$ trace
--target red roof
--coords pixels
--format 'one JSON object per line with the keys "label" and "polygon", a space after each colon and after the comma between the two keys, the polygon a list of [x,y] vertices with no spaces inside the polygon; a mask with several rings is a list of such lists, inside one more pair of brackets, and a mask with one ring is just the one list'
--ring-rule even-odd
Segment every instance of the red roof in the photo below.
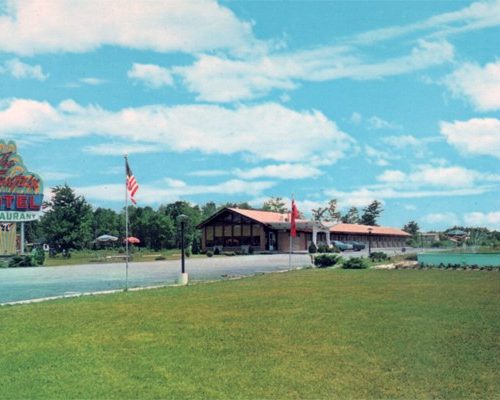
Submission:
{"label": "red roof", "polygon": [[358,224],[352,224],[343,223],[332,226],[329,230],[334,233],[355,234],[368,234],[371,227],[372,231],[372,234],[384,235],[405,236],[412,236],[406,232],[399,229],[390,227],[374,226],[370,226]]}
{"label": "red roof", "polygon": [[252,210],[236,208],[229,208],[229,210],[233,211],[242,215],[248,217],[264,224],[282,222],[290,222],[290,213],[282,213],[266,211],[256,210]]}
{"label": "red roof", "polygon": [[[376,226],[371,226],[356,224],[348,224],[343,223],[332,226],[329,232],[345,234],[369,234],[368,228],[372,228],[372,234],[399,236],[410,236],[408,233],[396,228]],[[269,224],[290,223],[290,213],[282,213],[267,211],[242,209],[238,208],[226,208],[232,211],[252,219],[263,224]],[[297,226],[301,230],[309,231],[313,228],[310,226],[311,221],[301,219],[297,219],[297,223],[302,223],[303,226]]]}

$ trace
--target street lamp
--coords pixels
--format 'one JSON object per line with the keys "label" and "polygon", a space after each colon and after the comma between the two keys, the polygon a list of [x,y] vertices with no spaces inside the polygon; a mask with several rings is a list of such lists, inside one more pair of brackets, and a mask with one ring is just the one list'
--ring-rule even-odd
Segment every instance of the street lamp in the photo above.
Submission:
{"label": "street lamp", "polygon": [[181,230],[181,273],[179,279],[179,284],[186,285],[188,282],[188,275],[185,271],[185,253],[184,234],[185,224],[188,218],[185,214],[180,214],[177,218],[178,223],[180,224]]}
{"label": "street lamp", "polygon": [[373,228],[369,227],[371,228],[368,228],[368,238],[369,240],[368,247],[369,245],[368,250],[368,255],[370,258],[371,254],[371,247],[372,239],[371,241],[372,236],[372,232]]}

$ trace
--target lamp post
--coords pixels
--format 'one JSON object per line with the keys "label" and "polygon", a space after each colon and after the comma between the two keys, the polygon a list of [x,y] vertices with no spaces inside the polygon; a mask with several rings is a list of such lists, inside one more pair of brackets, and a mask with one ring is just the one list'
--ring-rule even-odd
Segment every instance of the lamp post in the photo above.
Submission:
{"label": "lamp post", "polygon": [[370,258],[371,254],[371,245],[372,241],[371,240],[372,236],[372,232],[373,228],[369,227],[371,228],[368,228],[368,236],[369,240],[368,247],[368,255]]}
{"label": "lamp post", "polygon": [[181,232],[181,273],[178,282],[179,284],[186,285],[188,282],[188,275],[185,271],[185,251],[184,236],[184,232],[185,224],[188,218],[185,214],[180,214],[177,218],[178,223],[180,224]]}

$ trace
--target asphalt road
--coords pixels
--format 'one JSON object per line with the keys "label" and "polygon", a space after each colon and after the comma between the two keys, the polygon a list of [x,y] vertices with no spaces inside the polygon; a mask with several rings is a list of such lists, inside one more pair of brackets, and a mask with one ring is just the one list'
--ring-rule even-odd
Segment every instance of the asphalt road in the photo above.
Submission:
{"label": "asphalt road", "polygon": [[[124,262],[114,264],[95,264],[52,267],[43,267],[0,269],[0,303],[4,303],[57,296],[72,295],[82,293],[121,289],[125,287],[125,281],[126,271]],[[271,255],[261,255],[205,258],[186,258],[186,269],[190,281],[198,281],[213,280],[287,270],[289,266],[289,256],[285,254],[275,254]],[[129,264],[129,287],[139,287],[174,284],[177,280],[180,270],[180,260],[173,261],[135,262]],[[292,267],[301,267],[310,264],[310,256],[306,254],[292,254]]]}
{"label": "asphalt road", "polygon": [[[52,267],[43,267],[0,269],[0,304],[19,301],[92,292],[122,289],[125,287],[125,264],[120,262],[115,264],[94,264]],[[186,258],[186,269],[190,281],[201,281],[223,279],[271,272],[282,271],[289,269],[289,256],[285,254],[273,254],[271,255],[261,255],[205,258]],[[129,274],[128,288],[175,284],[180,271],[180,260],[173,261],[135,262],[129,264]],[[292,254],[292,268],[310,265],[311,261],[309,254]],[[342,253],[342,257],[367,257],[368,253],[366,249],[359,252],[347,251]],[[401,254],[401,249],[382,250],[390,255]],[[415,249],[410,250],[414,253]]]}

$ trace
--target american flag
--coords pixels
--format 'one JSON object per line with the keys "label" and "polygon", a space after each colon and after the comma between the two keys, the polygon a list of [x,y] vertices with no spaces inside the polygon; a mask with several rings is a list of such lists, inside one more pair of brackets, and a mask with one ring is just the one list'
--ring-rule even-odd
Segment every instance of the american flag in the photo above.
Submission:
{"label": "american flag", "polygon": [[129,191],[130,198],[133,204],[136,204],[134,197],[136,193],[139,188],[139,186],[129,166],[128,161],[126,158],[126,182],[128,193]]}

